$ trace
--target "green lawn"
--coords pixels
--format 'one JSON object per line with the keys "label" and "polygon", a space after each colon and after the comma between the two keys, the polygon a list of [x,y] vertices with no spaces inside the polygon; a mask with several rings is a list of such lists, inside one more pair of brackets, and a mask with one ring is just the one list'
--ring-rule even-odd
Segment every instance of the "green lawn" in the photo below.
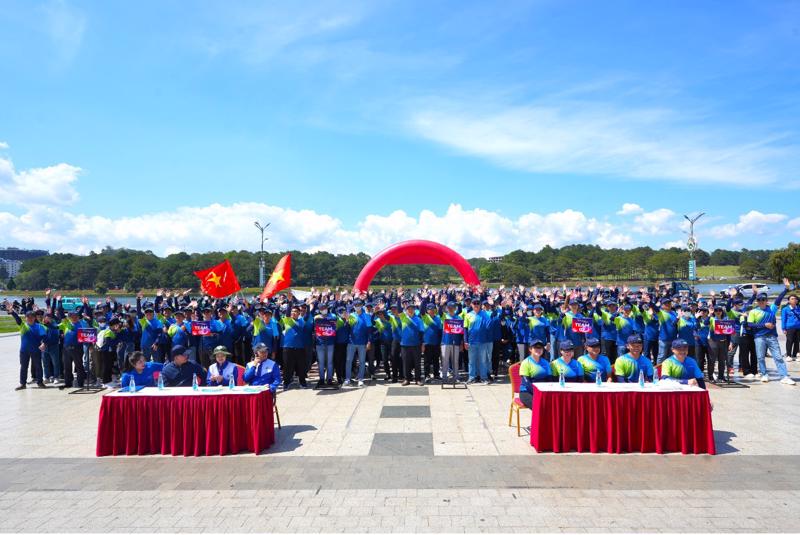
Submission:
{"label": "green lawn", "polygon": [[740,276],[738,266],[697,266],[698,277],[705,278],[718,278],[722,277],[731,278],[736,278]]}
{"label": "green lawn", "polygon": [[8,315],[2,315],[0,318],[0,333],[18,332],[18,327],[14,320],[12,316]]}

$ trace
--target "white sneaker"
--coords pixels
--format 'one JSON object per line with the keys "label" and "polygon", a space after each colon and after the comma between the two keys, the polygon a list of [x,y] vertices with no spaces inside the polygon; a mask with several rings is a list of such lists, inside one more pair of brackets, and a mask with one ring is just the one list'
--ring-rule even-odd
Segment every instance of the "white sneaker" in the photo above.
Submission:
{"label": "white sneaker", "polygon": [[363,380],[359,380],[358,382],[358,386],[361,387],[365,386],[364,385],[364,381]]}
{"label": "white sneaker", "polygon": [[749,380],[755,379],[755,375],[751,373],[747,374],[745,376],[746,379],[751,379]]}
{"label": "white sneaker", "polygon": [[761,376],[760,381],[763,383],[767,383],[771,380],[770,379],[768,374],[765,374]]}
{"label": "white sneaker", "polygon": [[785,359],[786,361],[791,362],[795,361],[795,358],[787,356]]}
{"label": "white sneaker", "polygon": [[350,385],[350,380],[347,380],[347,379],[342,383],[342,387],[345,387]]}
{"label": "white sneaker", "polygon": [[780,381],[781,384],[793,386],[796,384],[794,380],[788,376],[784,376]]}

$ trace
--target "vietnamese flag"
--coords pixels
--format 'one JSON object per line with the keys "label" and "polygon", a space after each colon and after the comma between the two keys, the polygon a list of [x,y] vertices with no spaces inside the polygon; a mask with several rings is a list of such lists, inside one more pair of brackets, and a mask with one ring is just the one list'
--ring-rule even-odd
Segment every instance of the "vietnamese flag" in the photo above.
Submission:
{"label": "vietnamese flag", "polygon": [[221,263],[209,269],[193,272],[200,280],[200,285],[202,290],[209,295],[215,298],[223,298],[240,290],[240,286],[230,262],[226,259]]}
{"label": "vietnamese flag", "polygon": [[291,286],[291,254],[287,254],[280,259],[265,286],[260,298],[262,300],[273,296],[278,292]]}

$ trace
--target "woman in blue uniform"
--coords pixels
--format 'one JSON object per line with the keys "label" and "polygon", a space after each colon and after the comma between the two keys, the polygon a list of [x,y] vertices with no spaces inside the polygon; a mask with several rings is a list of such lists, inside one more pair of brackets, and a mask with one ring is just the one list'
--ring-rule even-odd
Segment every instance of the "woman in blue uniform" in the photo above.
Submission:
{"label": "woman in blue uniform", "polygon": [[232,379],[235,386],[238,379],[239,370],[235,364],[230,361],[231,354],[224,345],[220,345],[213,349],[213,356],[215,361],[208,369],[206,382],[210,386],[228,385]]}
{"label": "woman in blue uniform", "polygon": [[520,365],[520,377],[521,381],[519,394],[519,398],[527,408],[532,408],[533,383],[551,381],[550,368],[550,364],[544,357],[544,342],[539,339],[532,339],[529,354]]}
{"label": "woman in blue uniform", "polygon": [[135,351],[129,356],[128,360],[133,370],[123,373],[121,380],[121,390],[127,390],[130,384],[130,379],[133,378],[136,387],[140,387],[155,386],[155,381],[153,376],[154,372],[161,372],[164,364],[157,362],[148,362],[145,358],[144,354],[140,351]]}
{"label": "woman in blue uniform", "polygon": [[560,357],[552,361],[550,365],[552,376],[558,378],[562,373],[566,382],[584,382],[584,373],[582,365],[578,361],[574,359],[574,346],[572,340],[564,339],[559,343]]}

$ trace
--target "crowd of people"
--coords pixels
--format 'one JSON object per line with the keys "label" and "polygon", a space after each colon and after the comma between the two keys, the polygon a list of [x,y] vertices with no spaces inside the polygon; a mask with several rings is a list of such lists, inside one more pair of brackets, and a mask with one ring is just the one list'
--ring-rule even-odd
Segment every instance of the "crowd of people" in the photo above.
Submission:
{"label": "crowd of people", "polygon": [[[226,384],[231,380],[288,389],[297,381],[303,389],[316,360],[317,387],[359,387],[381,375],[384,381],[406,385],[437,381],[487,384],[498,379],[510,363],[519,361],[524,391],[529,392],[532,381],[563,379],[567,381],[601,380],[634,381],[641,374],[651,381],[654,374],[692,384],[732,380],[737,371],[740,379],[770,381],[765,357],[770,353],[782,384],[793,385],[785,363],[798,357],[800,311],[796,292],[781,306],[792,285],[784,279],[784,290],[774,299],[754,291],[749,300],[734,291],[707,294],[674,292],[667,287],[658,289],[605,286],[566,288],[449,286],[445,288],[394,289],[363,292],[312,288],[307,298],[299,299],[290,291],[265,300],[237,296],[221,299],[191,295],[190,291],[158,291],[151,300],[139,293],[134,304],[122,304],[109,297],[92,308],[85,297],[75,306],[48,290],[44,307],[37,307],[31,298],[5,305],[20,327],[20,390],[33,383],[41,387],[127,387],[132,378],[137,387],[152,385],[158,373],[167,386],[190,386],[192,382]],[[778,342],[777,318],[786,334],[785,359]],[[88,341],[79,337],[82,329],[96,334]]]}

